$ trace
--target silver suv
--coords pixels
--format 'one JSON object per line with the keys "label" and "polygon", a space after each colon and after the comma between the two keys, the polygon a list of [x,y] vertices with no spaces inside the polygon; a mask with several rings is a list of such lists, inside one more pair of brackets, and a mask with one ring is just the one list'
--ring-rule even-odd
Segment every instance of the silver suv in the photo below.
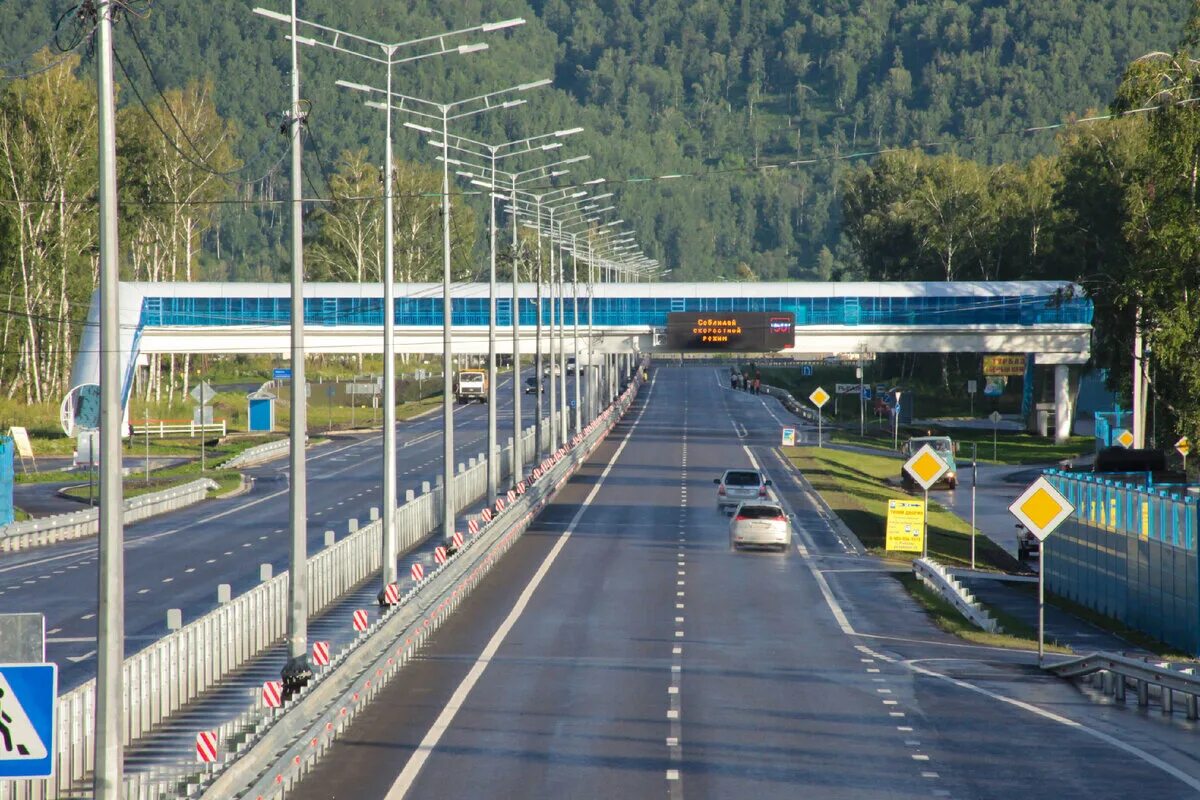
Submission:
{"label": "silver suv", "polygon": [[722,511],[736,506],[745,501],[764,499],[768,498],[767,487],[771,486],[771,482],[759,471],[748,469],[731,469],[726,471],[722,477],[714,480],[714,484],[718,485],[717,496],[717,508]]}

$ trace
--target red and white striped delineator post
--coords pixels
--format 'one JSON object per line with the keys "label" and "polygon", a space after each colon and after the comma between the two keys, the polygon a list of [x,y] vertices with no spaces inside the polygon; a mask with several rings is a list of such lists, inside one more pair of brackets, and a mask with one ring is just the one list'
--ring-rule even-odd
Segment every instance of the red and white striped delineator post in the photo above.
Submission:
{"label": "red and white striped delineator post", "polygon": [[399,589],[397,583],[389,583],[385,588],[384,593],[385,599],[385,603],[389,605],[396,605],[399,601]]}
{"label": "red and white striped delineator post", "polygon": [[282,704],[282,683],[279,681],[267,681],[263,683],[262,692],[262,700],[264,705],[269,708],[279,708]]}
{"label": "red and white striped delineator post", "polygon": [[[451,539],[456,550],[463,548],[464,540],[462,533],[456,530]],[[473,519],[470,523],[474,524]]]}
{"label": "red and white striped delineator post", "polygon": [[515,490],[509,490],[507,494],[507,498],[510,503],[515,501],[517,496]]}
{"label": "red and white striped delineator post", "polygon": [[436,563],[440,565],[445,564],[448,558],[448,554],[447,549],[443,546],[437,546],[434,551],[434,559]]}
{"label": "red and white striped delineator post", "polygon": [[526,485],[525,481],[520,481],[517,485],[517,494],[524,494],[526,490]]}
{"label": "red and white striped delineator post", "polygon": [[496,503],[496,508],[497,512],[501,512],[505,507],[505,500],[502,498],[497,498]]}
{"label": "red and white striped delineator post", "polygon": [[354,611],[352,620],[353,628],[359,632],[365,632],[369,625],[367,613],[365,610],[360,609]]}
{"label": "red and white striped delineator post", "polygon": [[198,761],[202,763],[214,763],[217,759],[217,735],[215,731],[200,731],[196,737],[196,750]]}
{"label": "red and white striped delineator post", "polygon": [[419,562],[415,562],[411,565],[410,572],[411,576],[414,581],[419,582],[424,579],[424,568]]}
{"label": "red and white striped delineator post", "polygon": [[313,659],[315,664],[322,666],[328,666],[330,662],[329,642],[325,641],[315,641],[313,644]]}
{"label": "red and white striped delineator post", "polygon": [[[473,536],[478,534],[479,530],[479,523],[474,519],[470,519],[468,522],[468,533]],[[456,546],[461,548],[461,542],[457,542]],[[462,536],[456,531],[455,536],[458,537]]]}
{"label": "red and white striped delineator post", "polygon": [[481,515],[486,522],[490,522],[493,518],[493,514],[490,508],[484,508],[481,513]]}

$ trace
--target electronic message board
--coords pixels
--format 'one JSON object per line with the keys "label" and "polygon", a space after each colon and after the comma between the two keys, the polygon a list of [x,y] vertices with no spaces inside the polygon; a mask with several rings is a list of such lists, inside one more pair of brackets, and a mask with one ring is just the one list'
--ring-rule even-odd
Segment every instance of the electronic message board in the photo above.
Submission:
{"label": "electronic message board", "polygon": [[671,350],[688,351],[772,352],[793,348],[795,341],[793,312],[672,312],[668,314],[667,343]]}

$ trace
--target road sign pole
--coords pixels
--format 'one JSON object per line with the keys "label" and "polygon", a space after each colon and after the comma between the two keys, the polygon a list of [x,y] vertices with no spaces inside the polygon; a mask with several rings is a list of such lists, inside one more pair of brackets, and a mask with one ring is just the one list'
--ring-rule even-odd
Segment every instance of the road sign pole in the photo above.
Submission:
{"label": "road sign pole", "polygon": [[928,492],[928,488],[924,488],[924,500],[925,506],[923,518],[923,558],[927,558],[929,547],[929,530],[928,519],[929,513]]}
{"label": "road sign pole", "polygon": [[819,448],[823,447],[822,424],[822,417],[820,408],[819,407],[817,412],[818,422],[818,446]]}
{"label": "road sign pole", "polygon": [[998,462],[998,424],[993,421],[993,462]]}
{"label": "road sign pole", "polygon": [[1044,657],[1044,591],[1046,556],[1048,540],[1043,539],[1040,545],[1039,551],[1038,590],[1038,661],[1039,667],[1043,667]]}
{"label": "road sign pole", "polygon": [[976,537],[977,533],[976,524],[976,498],[977,476],[977,442],[973,442],[972,465],[971,508],[971,568],[973,571],[976,567]]}

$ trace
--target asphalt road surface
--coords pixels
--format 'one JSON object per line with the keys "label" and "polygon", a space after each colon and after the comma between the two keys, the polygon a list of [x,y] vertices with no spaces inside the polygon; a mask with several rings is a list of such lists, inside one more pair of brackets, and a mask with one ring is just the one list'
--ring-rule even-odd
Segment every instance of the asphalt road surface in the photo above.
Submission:
{"label": "asphalt road surface", "polygon": [[[287,460],[283,459],[246,471],[254,480],[252,491],[238,497],[210,501],[126,527],[126,654],[133,653],[165,634],[167,608],[182,608],[185,623],[217,606],[217,584],[229,583],[235,596],[258,584],[260,564],[270,563],[276,572],[287,568],[290,537],[287,530],[289,496]],[[8,555],[0,563],[0,613],[23,611],[43,612],[46,616],[47,660],[60,664],[59,689],[64,692],[94,676],[96,643],[97,543],[90,538]],[[370,508],[381,506],[382,443],[379,434],[335,436],[330,443],[308,450],[308,545],[310,554],[322,549],[326,529],[345,535],[350,517],[366,522]],[[398,425],[398,496],[402,502],[406,488],[420,492],[422,480],[432,483],[441,472],[441,407],[435,413]],[[455,408],[455,444],[459,462],[486,451],[487,405],[475,404]],[[502,444],[510,437],[513,417],[509,377],[498,384],[498,438]],[[526,428],[534,423],[534,396],[525,396],[521,405]]]}
{"label": "asphalt road surface", "polygon": [[[879,561],[841,540],[774,449],[785,416],[774,399],[728,391],[712,367],[661,367],[624,420],[477,590],[289,797],[294,799],[507,798],[997,798],[1194,797],[1200,788],[1194,732],[1124,708],[1095,704],[1068,684],[1040,673],[1034,655],[967,644],[938,631]],[[789,553],[730,551],[726,518],[716,511],[712,480],[726,467],[763,466],[795,516],[796,539]]]}

